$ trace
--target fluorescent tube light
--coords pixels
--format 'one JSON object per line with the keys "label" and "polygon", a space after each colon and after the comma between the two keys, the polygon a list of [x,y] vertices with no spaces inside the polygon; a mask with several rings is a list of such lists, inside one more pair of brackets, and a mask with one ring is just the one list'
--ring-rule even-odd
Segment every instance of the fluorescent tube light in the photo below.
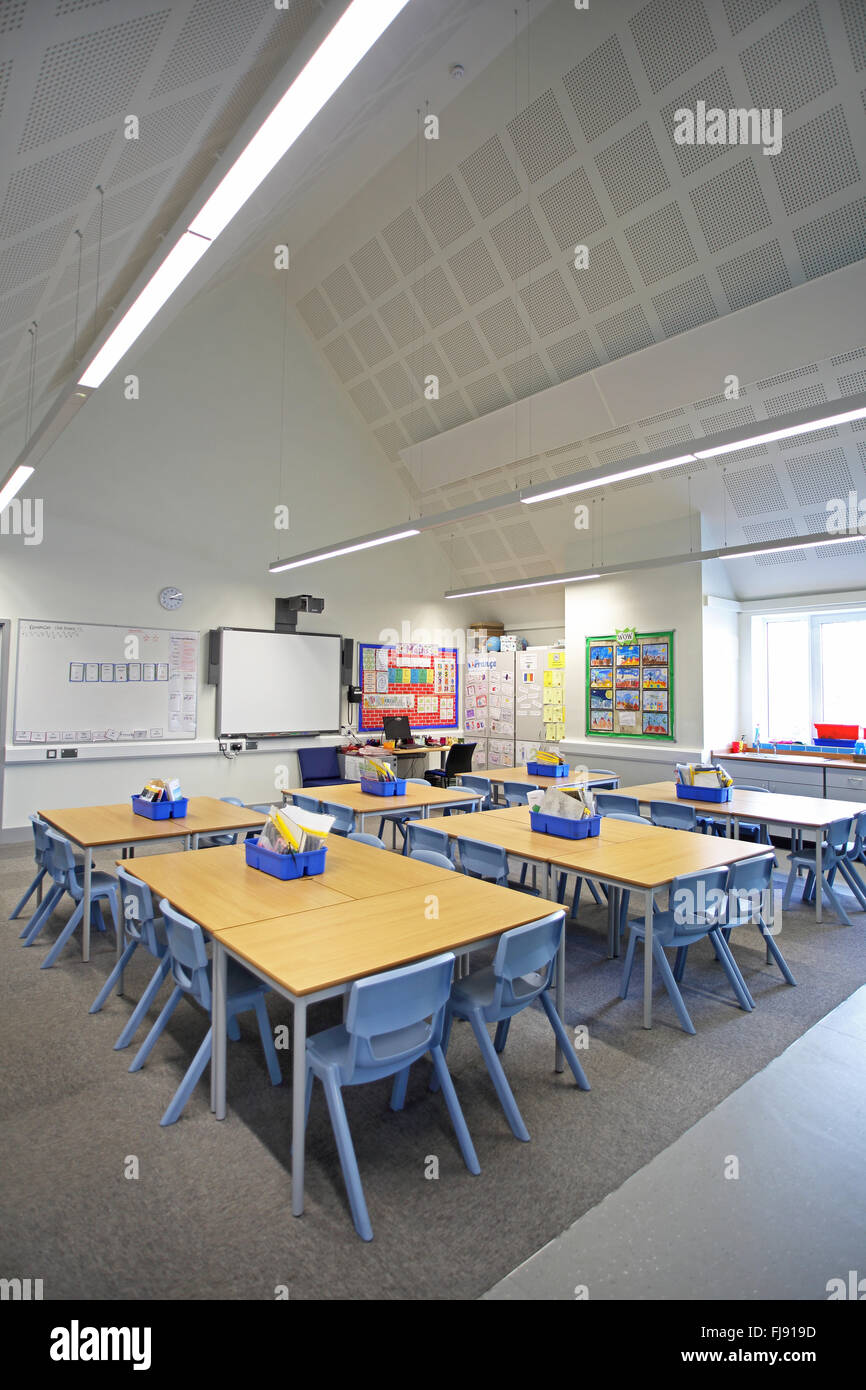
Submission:
{"label": "fluorescent tube light", "polygon": [[216,238],[323,107],[405,6],[409,0],[354,0],[228,171],[190,226],[191,230],[212,239]]}
{"label": "fluorescent tube light", "polygon": [[734,442],[712,447],[706,450],[694,449],[695,456],[699,459],[709,458],[729,453],[795,436],[846,423],[866,417],[866,406],[853,410],[828,416],[824,418],[766,432]]}
{"label": "fluorescent tube light", "polygon": [[211,241],[187,231],[175,245],[149,280],[79,379],[79,386],[95,388],[101,384],[152,320],[174,291],[208,249]]}
{"label": "fluorescent tube light", "polygon": [[724,548],[715,553],[719,559],[745,558],[784,551],[815,547],[827,544],[842,543],[865,539],[860,534],[854,535],[830,535],[810,536],[805,538],[786,540],[761,546],[758,542],[758,548],[743,546]]}
{"label": "fluorescent tube light", "polygon": [[643,464],[625,470],[604,475],[601,479],[596,476],[569,485],[528,496],[521,496],[521,501],[527,504],[531,504],[592,488],[596,489],[618,481],[649,473],[661,471],[683,463],[695,462],[695,455],[688,454],[670,459]]}
{"label": "fluorescent tube light", "polygon": [[1,513],[36,470],[32,466],[18,465],[14,470],[0,492],[0,511]]}
{"label": "fluorescent tube light", "polygon": [[405,530],[372,537],[349,543],[341,547],[327,550],[316,551],[294,559],[274,562],[269,568],[269,573],[276,573],[344,555],[350,553],[382,545],[420,534],[419,528],[410,528]]}
{"label": "fluorescent tube light", "polygon": [[473,590],[464,590],[447,592],[444,596],[449,599],[463,598],[517,590],[598,579],[600,574],[593,574],[560,576],[552,579],[509,583],[499,586],[491,586]]}

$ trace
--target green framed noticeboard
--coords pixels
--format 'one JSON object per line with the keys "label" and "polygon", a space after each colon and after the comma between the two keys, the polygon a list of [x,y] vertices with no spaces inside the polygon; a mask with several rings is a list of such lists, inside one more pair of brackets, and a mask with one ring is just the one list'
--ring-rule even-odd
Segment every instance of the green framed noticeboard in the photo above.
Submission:
{"label": "green framed noticeboard", "polygon": [[674,632],[638,633],[632,630],[622,630],[612,635],[586,638],[586,735],[592,737],[623,738],[651,741],[674,741]]}

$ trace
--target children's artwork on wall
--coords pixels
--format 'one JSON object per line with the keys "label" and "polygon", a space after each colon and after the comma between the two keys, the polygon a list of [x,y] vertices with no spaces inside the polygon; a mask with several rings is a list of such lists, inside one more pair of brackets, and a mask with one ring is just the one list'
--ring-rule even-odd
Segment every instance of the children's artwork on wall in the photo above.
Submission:
{"label": "children's artwork on wall", "polygon": [[[406,713],[413,729],[452,728],[458,726],[457,688],[458,649],[419,644],[378,645],[361,643],[360,648],[360,667],[363,674],[359,726],[360,731],[382,731],[385,716]],[[486,698],[479,693],[475,706],[486,704]]]}
{"label": "children's artwork on wall", "polygon": [[595,646],[590,647],[590,666],[611,665],[613,660],[613,645]]}
{"label": "children's artwork on wall", "polygon": [[618,633],[620,641],[612,634],[586,638],[586,733],[616,738],[665,740],[674,741],[674,679],[673,632],[637,632],[631,627]]}

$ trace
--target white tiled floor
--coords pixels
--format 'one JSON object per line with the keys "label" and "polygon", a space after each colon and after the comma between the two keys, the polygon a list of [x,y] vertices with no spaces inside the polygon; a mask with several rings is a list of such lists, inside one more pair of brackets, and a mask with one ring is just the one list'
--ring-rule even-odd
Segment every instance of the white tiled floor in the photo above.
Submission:
{"label": "white tiled floor", "polygon": [[592,1300],[733,1299],[826,1299],[828,1280],[866,1275],[866,986],[843,1003],[644,1168],[486,1294],[489,1299],[566,1300],[587,1296]]}

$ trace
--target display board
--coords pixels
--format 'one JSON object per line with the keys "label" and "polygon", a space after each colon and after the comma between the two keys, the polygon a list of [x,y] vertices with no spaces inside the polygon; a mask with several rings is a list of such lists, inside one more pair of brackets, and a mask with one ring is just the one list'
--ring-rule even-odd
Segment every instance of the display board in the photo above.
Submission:
{"label": "display board", "polygon": [[563,648],[530,648],[517,654],[517,709],[518,717],[517,738],[522,739],[537,738],[548,743],[558,743],[565,735],[565,670],[566,654]]}
{"label": "display board", "polygon": [[199,633],[188,631],[21,619],[18,624],[13,743],[17,746],[172,740],[196,738]]}
{"label": "display board", "polygon": [[339,732],[341,720],[341,636],[329,634],[294,633],[225,628],[220,630],[217,712],[217,736],[255,735],[260,737]]}
{"label": "display board", "polygon": [[359,731],[382,730],[385,715],[407,715],[413,729],[459,727],[458,668],[458,649],[420,644],[404,644],[386,645],[361,643],[359,672],[362,697],[359,713]]}
{"label": "display board", "polygon": [[613,635],[586,638],[586,732],[588,736],[670,741],[674,739],[674,695],[673,632],[637,633],[631,630],[623,630]]}

